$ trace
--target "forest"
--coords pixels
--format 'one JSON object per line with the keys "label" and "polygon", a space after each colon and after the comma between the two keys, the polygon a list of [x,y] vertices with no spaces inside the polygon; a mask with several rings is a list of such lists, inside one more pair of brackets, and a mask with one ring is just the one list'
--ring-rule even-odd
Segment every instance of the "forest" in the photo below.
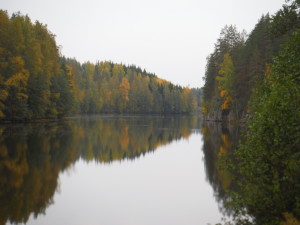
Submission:
{"label": "forest", "polygon": [[300,20],[299,17],[299,1],[289,1],[274,15],[267,14],[262,16],[249,35],[244,31],[239,32],[234,25],[226,25],[221,31],[220,36],[215,45],[214,52],[207,57],[206,73],[204,79],[202,112],[205,120],[224,121],[244,121],[251,109],[247,106],[254,89],[260,86],[263,82],[266,74],[270,73],[274,58],[279,52],[283,44],[287,42],[288,38],[299,29]]}
{"label": "forest", "polygon": [[200,101],[200,89],[191,90],[187,87],[178,86],[159,78],[154,74],[148,73],[137,66],[117,64],[108,61],[92,63],[90,62],[80,63],[73,59],[66,58],[60,54],[60,50],[55,41],[55,35],[50,32],[45,25],[37,21],[33,24],[29,17],[16,13],[9,18],[7,11],[0,10],[0,119],[5,120],[20,121],[36,119],[52,119],[65,117],[74,114],[111,113],[156,113],[161,114],[172,113],[191,113],[199,107]]}
{"label": "forest", "polygon": [[[243,126],[243,134],[238,144],[232,152],[225,151],[220,147],[219,166],[222,172],[218,173],[219,178],[226,184],[233,180],[235,181],[234,190],[227,190],[226,194],[219,192],[224,196],[223,203],[232,216],[233,222],[225,222],[226,225],[233,224],[282,225],[289,225],[300,224],[300,102],[300,0],[288,1],[273,15],[263,15],[249,36],[242,32],[238,32],[235,26],[225,26],[215,46],[214,52],[208,57],[203,92],[203,101],[202,110],[205,120],[222,121],[223,126],[229,122],[237,122]],[[212,145],[208,138],[206,144]],[[221,140],[225,140],[222,135]]]}
{"label": "forest", "polygon": [[[223,123],[202,124],[204,161],[207,167],[214,168],[206,175],[216,193],[216,197],[225,207],[224,211],[232,216],[233,221],[224,224],[292,225],[300,223],[300,66],[300,0],[286,0],[285,4],[273,15],[267,14],[262,16],[249,35],[244,31],[238,31],[234,25],[228,25],[223,28],[212,52],[207,58],[204,87],[200,89],[192,89],[175,85],[134,65],[126,65],[105,61],[82,63],[73,58],[67,58],[60,54],[60,50],[55,41],[55,35],[48,30],[46,25],[39,22],[32,23],[29,17],[16,13],[10,17],[6,11],[0,10],[0,121],[22,121],[63,118],[74,114],[120,114],[124,113],[145,114],[189,114],[195,112],[201,107],[203,121],[218,121]],[[3,174],[0,181],[5,193],[0,196],[12,209],[16,208],[20,214],[0,217],[0,224],[8,221],[26,221],[32,209],[38,216],[51,202],[52,196],[57,185],[56,180],[59,173],[79,158],[107,163],[114,160],[133,159],[154,150],[159,146],[190,135],[189,125],[199,123],[188,118],[183,122],[174,122],[186,124],[179,130],[175,125],[174,130],[153,130],[151,125],[134,132],[130,121],[120,120],[114,123],[94,122],[91,117],[89,132],[82,128],[80,120],[71,122],[66,128],[54,125],[51,135],[45,131],[50,125],[41,124],[39,129],[30,128],[24,131],[23,144],[17,145],[11,136],[16,130],[0,130],[3,143],[0,147],[3,152],[0,158],[5,166],[0,169]],[[26,194],[35,192],[23,193],[22,188],[29,190],[36,188],[45,197],[42,202],[38,196],[30,196],[33,200],[20,201],[18,206],[10,199],[27,199]],[[226,128],[229,122],[242,125],[241,132],[232,128]],[[51,157],[58,159],[55,168],[46,167]],[[154,120],[158,124],[170,123],[168,118]],[[48,190],[42,190],[41,185],[43,183],[51,183]],[[108,133],[109,138],[101,140],[97,138],[103,133]],[[22,204],[28,204],[28,211],[21,213]],[[42,155],[37,158],[31,157],[32,150]],[[36,173],[34,178],[24,175],[28,171]],[[65,147],[67,151],[55,151],[60,145]],[[62,135],[62,129],[67,129],[68,137]],[[6,178],[7,171],[13,174],[12,179]],[[15,149],[9,156],[8,148]],[[83,146],[78,146],[78,140],[82,140]],[[33,134],[40,136],[36,139],[32,138]],[[55,136],[61,138],[55,142]],[[25,129],[17,126],[18,130]]]}

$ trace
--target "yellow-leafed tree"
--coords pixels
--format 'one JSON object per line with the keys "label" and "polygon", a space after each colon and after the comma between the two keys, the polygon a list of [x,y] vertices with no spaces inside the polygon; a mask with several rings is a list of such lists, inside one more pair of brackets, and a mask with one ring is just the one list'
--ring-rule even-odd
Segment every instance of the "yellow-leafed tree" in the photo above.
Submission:
{"label": "yellow-leafed tree", "polygon": [[224,56],[223,62],[220,66],[219,75],[221,75],[217,77],[218,83],[218,88],[220,92],[220,96],[223,100],[221,107],[222,110],[229,110],[231,106],[232,100],[233,102],[232,92],[233,78],[234,67],[232,59],[229,53],[226,53]]}

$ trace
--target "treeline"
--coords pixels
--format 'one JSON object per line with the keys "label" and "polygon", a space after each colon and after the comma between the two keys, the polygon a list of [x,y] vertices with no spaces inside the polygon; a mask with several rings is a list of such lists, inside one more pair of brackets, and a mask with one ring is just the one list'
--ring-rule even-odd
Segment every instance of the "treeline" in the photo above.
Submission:
{"label": "treeline", "polygon": [[48,30],[46,26],[37,21],[33,24],[28,16],[23,16],[19,13],[12,15],[10,19],[6,11],[0,10],[0,118],[10,120],[21,120],[64,117],[73,113],[191,113],[196,107],[196,100],[190,89],[175,85],[143,70],[135,66],[128,66],[106,62],[88,63],[81,64],[74,59],[67,59],[61,56],[53,34]]}
{"label": "treeline", "polygon": [[283,6],[275,15],[271,16],[269,14],[262,16],[249,36],[244,32],[238,32],[235,26],[226,26],[222,30],[219,38],[216,43],[214,52],[208,56],[205,78],[205,84],[203,88],[203,101],[202,110],[207,120],[239,120],[246,117],[247,111],[247,105],[253,89],[257,87],[262,83],[269,66],[273,61],[273,57],[277,54],[282,44],[286,42],[287,38],[298,28],[300,23],[298,9],[298,4],[295,2],[291,2]]}
{"label": "treeline", "polygon": [[234,154],[235,161],[231,160],[228,166],[239,182],[239,191],[232,195],[231,204],[236,215],[244,216],[246,211],[252,218],[251,224],[282,225],[300,224],[300,114],[300,30],[296,30],[282,47],[278,55],[274,58],[274,62],[268,69],[261,85],[254,92],[249,104],[250,114],[247,120],[247,130],[244,142],[240,144]]}
{"label": "treeline", "polygon": [[194,88],[193,92],[187,87],[176,86],[169,82],[159,78],[155,75],[147,72],[133,65],[127,66],[120,64],[115,64],[111,62],[97,62],[95,65],[89,62],[82,64],[73,59],[62,58],[61,61],[63,67],[71,79],[75,105],[77,107],[76,111],[83,113],[191,113],[196,109],[197,105],[196,98],[201,99],[197,96],[201,91]]}
{"label": "treeline", "polygon": [[207,119],[218,120],[226,120],[246,118],[245,129],[243,139],[233,153],[224,154],[221,165],[225,172],[229,172],[234,180],[238,180],[236,190],[227,192],[229,197],[225,200],[225,205],[233,214],[233,223],[225,222],[225,224],[285,225],[300,224],[300,105],[300,0],[289,1],[273,16],[266,15],[262,17],[247,39],[232,26],[225,28],[213,54],[208,59],[204,97],[205,104],[203,110]]}

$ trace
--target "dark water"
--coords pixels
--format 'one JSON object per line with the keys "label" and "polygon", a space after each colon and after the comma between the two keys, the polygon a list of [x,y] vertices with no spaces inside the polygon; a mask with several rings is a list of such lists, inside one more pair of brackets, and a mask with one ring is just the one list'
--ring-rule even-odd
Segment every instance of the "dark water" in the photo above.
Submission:
{"label": "dark water", "polygon": [[34,224],[47,225],[84,224],[129,225],[166,224],[179,225],[214,224],[220,221],[222,216],[227,213],[223,208],[223,201],[226,197],[225,190],[234,187],[234,183],[226,172],[220,172],[217,168],[218,154],[224,154],[234,148],[236,136],[234,130],[226,129],[219,124],[201,124],[199,118],[184,116],[125,116],[121,117],[111,116],[89,116],[69,119],[65,121],[46,123],[7,125],[0,125],[0,224]]}

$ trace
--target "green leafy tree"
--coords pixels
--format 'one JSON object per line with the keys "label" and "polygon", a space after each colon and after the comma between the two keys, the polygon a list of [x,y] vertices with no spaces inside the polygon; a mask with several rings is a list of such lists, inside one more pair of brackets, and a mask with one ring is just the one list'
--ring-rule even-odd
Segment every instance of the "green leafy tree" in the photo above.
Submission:
{"label": "green leafy tree", "polygon": [[240,191],[235,199],[235,203],[240,203],[235,210],[246,209],[246,212],[253,217],[255,224],[279,224],[284,218],[284,214],[289,213],[300,219],[300,191],[299,187],[300,183],[300,134],[299,130],[300,114],[300,66],[299,62],[300,58],[300,31],[298,30],[292,36],[280,52],[278,56],[274,58],[274,64],[267,70],[265,78],[262,85],[257,89],[251,101],[251,115],[247,124],[248,128],[244,144],[241,144],[235,154],[238,161],[236,169],[240,175]]}

